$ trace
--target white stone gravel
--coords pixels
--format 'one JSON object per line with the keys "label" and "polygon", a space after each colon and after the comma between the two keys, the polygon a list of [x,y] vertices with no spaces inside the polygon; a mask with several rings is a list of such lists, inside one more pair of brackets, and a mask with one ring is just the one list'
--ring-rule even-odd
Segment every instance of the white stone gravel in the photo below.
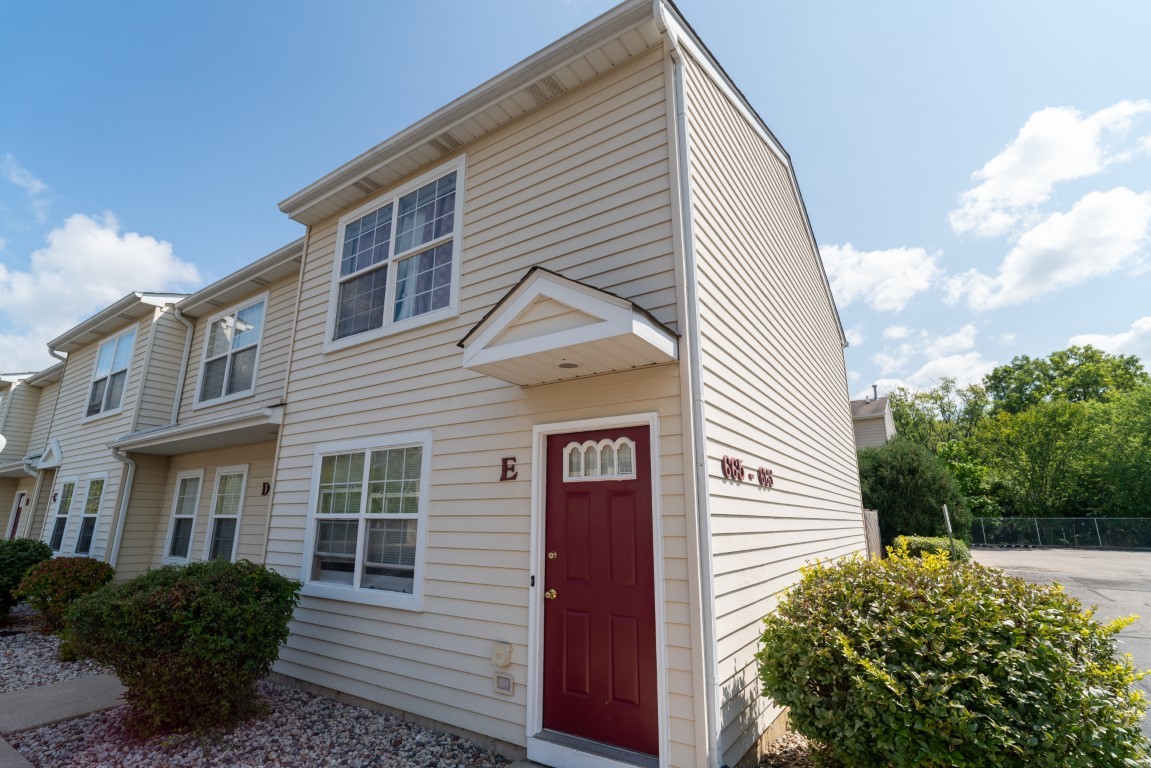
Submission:
{"label": "white stone gravel", "polygon": [[[463,739],[423,728],[386,714],[346,704],[289,687],[263,682],[259,689],[269,708],[268,714],[242,723],[232,732],[203,737],[165,736],[140,740],[128,734],[124,726],[126,706],[8,736],[6,740],[37,768],[380,768],[497,768],[510,762]],[[7,634],[17,630],[28,630],[35,623],[31,612],[19,606],[0,631],[0,693],[103,673],[110,671],[92,662],[60,662],[58,658],[59,639],[30,632]]]}
{"label": "white stone gravel", "polygon": [[341,703],[300,690],[265,682],[259,688],[270,708],[268,715],[242,723],[233,732],[206,737],[172,736],[135,740],[123,732],[124,707],[9,736],[8,741],[37,768],[210,768],[496,768],[507,765],[508,761],[460,738],[409,724],[389,715]]}

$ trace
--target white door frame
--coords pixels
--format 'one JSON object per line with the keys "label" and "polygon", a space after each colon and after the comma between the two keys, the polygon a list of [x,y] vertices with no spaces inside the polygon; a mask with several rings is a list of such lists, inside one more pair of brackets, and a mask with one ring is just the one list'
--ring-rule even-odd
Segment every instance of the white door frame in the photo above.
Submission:
{"label": "white door frame", "polygon": [[626,764],[536,738],[543,728],[543,592],[545,515],[547,494],[546,479],[547,436],[556,434],[626,427],[648,427],[651,481],[654,585],[659,751],[659,768],[669,768],[670,716],[668,701],[668,686],[661,486],[658,413],[628,415],[537,425],[533,429],[532,463],[530,564],[534,582],[529,590],[528,657],[527,669],[528,689],[526,720],[528,758],[556,768],[633,768]]}

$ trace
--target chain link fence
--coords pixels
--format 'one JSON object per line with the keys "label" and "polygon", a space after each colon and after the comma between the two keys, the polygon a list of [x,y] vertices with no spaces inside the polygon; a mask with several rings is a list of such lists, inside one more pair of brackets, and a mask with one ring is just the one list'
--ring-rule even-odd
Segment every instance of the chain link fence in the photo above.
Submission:
{"label": "chain link fence", "polygon": [[974,518],[972,525],[972,543],[976,546],[1001,547],[1059,547],[1105,549],[1151,549],[1151,518]]}

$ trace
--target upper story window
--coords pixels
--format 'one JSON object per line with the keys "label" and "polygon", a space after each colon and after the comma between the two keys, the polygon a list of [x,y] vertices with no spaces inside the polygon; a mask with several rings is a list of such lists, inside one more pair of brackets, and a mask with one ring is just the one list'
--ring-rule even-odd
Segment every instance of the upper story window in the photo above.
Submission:
{"label": "upper story window", "polygon": [[246,305],[236,308],[213,320],[209,323],[202,367],[198,403],[247,395],[253,391],[267,300],[266,296]]}
{"label": "upper story window", "polygon": [[333,279],[330,340],[337,341],[351,337],[369,338],[387,333],[390,328],[416,325],[453,314],[458,290],[462,209],[463,158],[449,166],[441,167],[391,194],[340,219],[337,237],[337,267]]}
{"label": "upper story window", "polygon": [[136,335],[136,328],[129,331],[115,338],[107,340],[100,345],[86,410],[86,417],[117,410],[121,405]]}

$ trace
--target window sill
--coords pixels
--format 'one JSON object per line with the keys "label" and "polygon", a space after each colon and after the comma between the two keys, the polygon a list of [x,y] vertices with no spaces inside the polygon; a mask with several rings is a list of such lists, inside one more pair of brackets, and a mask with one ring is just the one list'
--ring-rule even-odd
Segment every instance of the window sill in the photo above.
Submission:
{"label": "window sill", "polygon": [[350,586],[343,586],[314,582],[307,582],[302,586],[300,594],[307,597],[313,597],[418,612],[422,611],[422,594],[410,594],[373,590],[358,589]]}
{"label": "window sill", "polygon": [[458,306],[454,303],[443,309],[371,330],[338,339],[331,339],[333,329],[328,327],[323,348],[324,353],[336,352],[351,347],[429,325],[435,323],[458,318]]}
{"label": "window sill", "polygon": [[120,414],[124,412],[124,407],[122,406],[118,408],[91,415],[85,415],[81,420],[80,424],[85,424],[101,420],[102,419]]}
{"label": "window sill", "polygon": [[256,394],[254,385],[251,389],[207,400],[196,400],[190,408],[194,411],[201,409],[233,402],[253,397]]}

